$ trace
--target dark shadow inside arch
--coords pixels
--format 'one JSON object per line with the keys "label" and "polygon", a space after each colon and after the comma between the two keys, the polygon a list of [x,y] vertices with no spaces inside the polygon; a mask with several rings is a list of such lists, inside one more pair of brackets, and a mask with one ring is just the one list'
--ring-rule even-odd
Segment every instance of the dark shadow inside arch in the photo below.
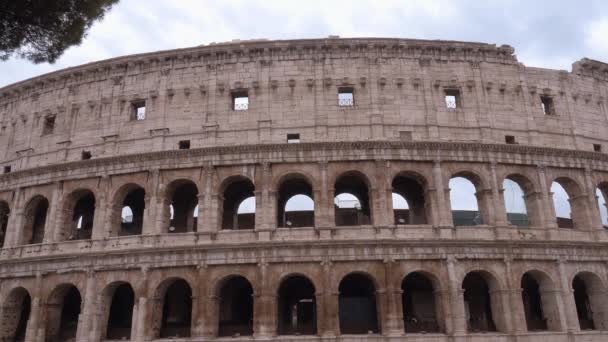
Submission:
{"label": "dark shadow inside arch", "polygon": [[572,285],[574,293],[573,293],[575,301],[577,316],[579,321],[580,329],[583,330],[596,330],[592,309],[592,305],[588,291],[588,285],[585,281],[581,276],[574,277]]}
{"label": "dark shadow inside arch", "polygon": [[544,314],[540,286],[536,279],[529,273],[525,273],[522,277],[521,282],[522,294],[526,323],[528,331],[542,331],[547,330],[547,321]]}
{"label": "dark shadow inside arch", "polygon": [[0,247],[4,247],[6,237],[8,222],[10,211],[8,204],[2,201],[0,201]]}
{"label": "dark shadow inside arch", "polygon": [[394,222],[398,225],[401,224],[427,224],[427,216],[425,203],[424,190],[423,186],[416,179],[402,175],[397,175],[392,182],[392,192],[402,197],[407,202],[407,208],[400,208],[395,205],[395,201],[393,201]]}
{"label": "dark shadow inside arch", "polygon": [[76,287],[72,285],[63,285],[54,291],[50,298],[50,301],[47,305],[47,315],[46,319],[47,327],[47,341],[71,341],[75,339],[78,325],[78,320],[81,310],[82,299],[80,293]]}
{"label": "dark shadow inside arch", "polygon": [[315,289],[310,280],[302,276],[293,276],[284,280],[281,284],[278,293],[278,331],[280,335],[313,335],[317,333],[316,322],[316,308]]}
{"label": "dark shadow inside arch", "polygon": [[222,229],[230,229],[234,230],[247,229],[254,229],[255,225],[255,203],[253,211],[245,211],[239,212],[240,205],[247,200],[255,202],[255,186],[249,179],[242,177],[236,177],[225,189],[223,195]]}
{"label": "dark shadow inside arch", "polygon": [[[301,178],[293,178],[285,181],[281,184],[278,192],[277,221],[280,227],[296,228],[297,227],[314,227],[314,203],[312,187],[307,181]],[[296,209],[288,208],[290,203],[295,203]],[[313,202],[313,208],[308,207],[308,202]]]}
{"label": "dark shadow inside arch", "polygon": [[38,244],[43,242],[49,204],[48,200],[41,196],[36,196],[28,205],[25,212],[26,218],[25,216],[26,221],[24,229],[25,239],[24,238],[25,244]]}
{"label": "dark shadow inside arch", "polygon": [[25,341],[27,326],[31,311],[31,298],[28,292],[23,288],[19,288],[12,291],[5,302],[0,305],[0,311],[3,315],[0,319],[2,319],[2,324],[0,332],[0,341],[5,341],[20,342]]}
{"label": "dark shadow inside arch", "polygon": [[78,194],[77,200],[73,208],[72,215],[72,226],[71,233],[67,240],[83,240],[90,239],[92,236],[95,208],[96,204],[94,194],[87,190],[85,190]]}
{"label": "dark shadow inside arch", "polygon": [[467,318],[467,327],[469,332],[493,332],[497,330],[492,313],[490,290],[486,281],[480,273],[476,272],[471,272],[465,278],[462,287],[464,291],[465,312],[468,313]]}
{"label": "dark shadow inside arch", "polygon": [[405,277],[401,285],[402,293],[402,302],[404,325],[405,332],[415,333],[426,332],[439,332],[440,328],[437,317],[436,309],[435,292],[431,280],[423,274],[418,272],[414,272]]}
{"label": "dark shadow inside arch", "polygon": [[219,303],[218,336],[249,336],[253,334],[253,290],[249,281],[245,278],[241,276],[236,276],[224,281],[219,292]]}
{"label": "dark shadow inside arch", "polygon": [[120,236],[138,235],[142,234],[144,212],[145,208],[145,189],[138,187],[129,192],[124,199],[120,207],[120,230],[118,234]]}
{"label": "dark shadow inside arch", "polygon": [[188,283],[182,279],[176,279],[167,289],[164,296],[161,322],[160,335],[161,338],[170,338],[191,337],[192,295],[192,291]]}
{"label": "dark shadow inside arch", "polygon": [[198,217],[196,211],[198,203],[198,196],[199,192],[197,187],[192,181],[186,181],[176,186],[175,190],[173,192],[170,203],[170,208],[172,208],[172,217],[170,218],[169,229],[169,233],[180,233],[197,231]]}
{"label": "dark shadow inside arch", "polygon": [[375,286],[370,278],[365,275],[356,273],[350,274],[343,278],[339,286],[339,312],[340,332],[343,334],[359,334],[378,333],[380,332],[378,320],[376,301],[376,291]]}
{"label": "dark shadow inside arch", "polygon": [[135,298],[134,297],[134,293],[130,285],[125,283],[118,286],[114,291],[111,302],[110,307],[106,332],[106,338],[112,340],[128,340],[131,338],[131,334],[133,310]]}
{"label": "dark shadow inside arch", "polygon": [[[349,226],[366,225],[371,224],[371,216],[369,190],[367,181],[364,176],[356,172],[349,172],[340,176],[335,182],[334,199],[334,210],[336,226]],[[341,196],[347,194],[356,199],[354,205],[348,203],[351,199],[342,200]]]}

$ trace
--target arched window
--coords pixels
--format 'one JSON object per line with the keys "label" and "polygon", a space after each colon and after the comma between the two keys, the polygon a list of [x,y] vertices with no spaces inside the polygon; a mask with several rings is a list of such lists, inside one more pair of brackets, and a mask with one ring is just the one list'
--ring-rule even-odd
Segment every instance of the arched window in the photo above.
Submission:
{"label": "arched window", "polygon": [[586,217],[586,199],[577,183],[571,179],[563,177],[553,180],[551,187],[551,191],[553,194],[553,200],[557,223],[558,227],[563,228],[571,228],[584,227],[588,225]]}
{"label": "arched window", "polygon": [[503,180],[503,194],[507,219],[510,224],[517,226],[529,226],[528,214],[526,204],[524,197],[524,192],[521,186],[514,180],[507,178]]}
{"label": "arched window", "polygon": [[598,208],[602,225],[606,229],[608,229],[608,208],[606,202],[606,194],[608,194],[608,183],[601,183],[596,189],[596,195]]}
{"label": "arched window", "polygon": [[30,200],[25,209],[24,215],[25,217],[23,236],[23,244],[35,244],[42,243],[43,241],[49,203],[47,199],[42,196],[36,196]]}
{"label": "arched window", "polygon": [[335,183],[334,201],[335,215],[335,222],[337,226],[351,226],[371,224],[371,216],[369,190],[367,178],[359,172],[351,171],[340,176]]}
{"label": "arched window", "polygon": [[90,239],[92,235],[96,202],[94,194],[88,190],[80,190],[71,194],[68,203],[74,203],[71,209],[71,216],[70,233],[67,238],[69,240],[83,240]]}
{"label": "arched window", "polygon": [[427,214],[424,189],[420,182],[414,178],[404,174],[395,177],[392,182],[392,199],[395,224],[427,224]]}
{"label": "arched window", "polygon": [[581,331],[582,330],[596,330],[593,317],[592,305],[588,291],[586,282],[580,276],[576,276],[573,280],[572,286],[574,291],[573,293],[575,300],[576,309]]}
{"label": "arched window", "polygon": [[162,304],[162,314],[159,335],[160,338],[170,338],[191,337],[192,295],[192,290],[188,283],[182,279],[174,279],[167,287],[164,294]]}
{"label": "arched window", "polygon": [[278,331],[280,335],[313,335],[317,333],[316,324],[316,308],[315,289],[313,284],[308,278],[301,276],[292,276],[282,281],[278,293]]}
{"label": "arched window", "polygon": [[439,332],[440,328],[437,317],[437,304],[435,298],[435,290],[431,281],[426,275],[418,272],[413,272],[404,278],[401,286],[402,292],[402,304],[405,333],[430,332]]}
{"label": "arched window", "polygon": [[227,184],[224,189],[223,194],[222,229],[254,229],[255,225],[255,213],[256,209],[255,188],[254,184],[248,179],[244,177],[233,177],[226,182]]}
{"label": "arched window", "polygon": [[562,185],[556,182],[552,182],[551,191],[553,194],[553,200],[557,221],[558,227],[563,228],[574,228],[574,224],[572,219],[570,202],[569,197]]}
{"label": "arched window", "polygon": [[81,311],[82,298],[79,291],[75,286],[68,284],[64,284],[55,289],[52,293],[47,304],[46,315],[46,341],[69,341],[75,339],[78,326],[78,321]]}
{"label": "arched window", "polygon": [[112,286],[111,287],[111,301],[109,309],[105,339],[112,340],[131,340],[131,335],[133,310],[135,301],[135,296],[132,287],[127,283],[122,283]]}
{"label": "arched window", "polygon": [[245,278],[241,276],[235,276],[225,280],[219,290],[219,303],[218,336],[233,336],[237,335],[245,336],[249,336],[253,334],[253,290],[249,281]]}
{"label": "arched window", "polygon": [[493,316],[492,299],[490,293],[490,288],[484,276],[478,272],[470,272],[464,279],[462,287],[464,291],[463,297],[465,304],[465,311],[467,314],[467,327],[469,332],[482,332],[497,331]]}
{"label": "arched window", "polygon": [[121,201],[120,208],[120,223],[115,223],[121,227],[118,231],[118,236],[139,235],[142,233],[143,221],[145,206],[145,190],[138,186],[132,185],[129,186],[129,190]]}
{"label": "arched window", "polygon": [[478,225],[483,223],[483,219],[480,211],[476,194],[477,193],[476,188],[473,182],[467,178],[461,176],[457,176],[450,179],[449,183],[450,193],[450,199],[453,221],[455,226],[471,226]]}
{"label": "arched window", "polygon": [[312,187],[302,176],[295,176],[284,181],[280,184],[278,193],[277,220],[279,227],[286,227],[290,228],[301,227],[314,227],[314,204]]}
{"label": "arched window", "polygon": [[13,289],[3,303],[0,304],[0,313],[2,320],[0,332],[0,341],[24,341],[28,322],[31,311],[31,298],[28,292],[24,288],[21,287]]}
{"label": "arched window", "polygon": [[181,233],[197,231],[198,217],[195,217],[195,210],[198,204],[198,196],[199,192],[197,186],[192,181],[184,180],[179,180],[173,182],[168,188],[169,208],[170,214],[168,231],[171,233]]}
{"label": "arched window", "polygon": [[6,238],[8,222],[10,211],[9,207],[7,203],[3,201],[0,201],[0,248],[4,247],[5,242]]}
{"label": "arched window", "polygon": [[356,273],[352,273],[344,277],[339,284],[339,312],[340,332],[343,334],[358,334],[379,333],[380,331],[378,323],[378,319],[376,301],[376,291],[375,286],[371,279],[365,275]]}
{"label": "arched window", "polygon": [[545,274],[539,271],[533,270],[525,273],[521,279],[522,298],[526,322],[528,331],[534,331],[545,330],[558,331],[561,329],[558,293],[552,280]]}

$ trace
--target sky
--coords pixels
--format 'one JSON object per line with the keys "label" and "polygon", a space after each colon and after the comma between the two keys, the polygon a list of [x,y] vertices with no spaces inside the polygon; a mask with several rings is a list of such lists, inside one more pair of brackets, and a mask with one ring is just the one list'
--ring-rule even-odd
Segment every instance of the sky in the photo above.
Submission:
{"label": "sky", "polygon": [[608,0],[573,1],[519,1],[367,0],[309,0],[305,1],[273,0],[225,0],[221,1],[189,0],[162,1],[158,0],[121,0],[102,20],[94,25],[81,45],[69,49],[54,65],[44,64],[34,65],[29,62],[14,58],[0,64],[0,87],[38,75],[67,67],[123,55],[186,47],[238,39],[278,39],[321,38],[333,35],[344,37],[389,37],[473,41],[513,45],[520,61],[529,66],[570,70],[572,63],[584,57],[608,61]]}

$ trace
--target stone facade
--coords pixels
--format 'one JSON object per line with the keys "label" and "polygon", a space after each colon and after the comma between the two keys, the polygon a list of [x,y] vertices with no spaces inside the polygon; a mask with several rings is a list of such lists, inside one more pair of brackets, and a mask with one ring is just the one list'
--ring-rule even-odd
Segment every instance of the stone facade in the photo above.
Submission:
{"label": "stone facade", "polygon": [[[601,151],[608,141],[608,64],[585,59],[574,63],[572,72],[530,68],[518,63],[512,47],[475,43],[389,39],[324,39],[283,41],[245,41],[122,57],[58,71],[0,89],[0,166],[0,224],[3,239],[0,254],[0,341],[44,342],[72,338],[77,341],[174,339],[192,341],[229,340],[482,341],[604,341],[608,339],[608,233],[600,219],[596,189],[608,195],[608,158]],[[475,185],[481,224],[454,226],[448,181],[463,176]],[[523,189],[529,224],[525,227],[512,225],[507,218],[502,183],[506,178],[515,181]],[[557,221],[550,187],[553,181],[564,186],[572,207],[571,229]],[[314,200],[314,214],[286,217],[285,199],[300,193]],[[338,193],[354,193],[361,204],[355,224],[333,202]],[[391,195],[405,186],[409,222],[397,221]],[[236,208],[246,198],[255,197],[255,214],[239,214]],[[248,109],[235,108],[234,97],[248,97]],[[338,103],[338,92],[352,94],[353,100],[345,105]],[[445,105],[447,95],[455,97],[455,109]],[[138,107],[145,107],[145,117],[136,118]],[[131,218],[124,218],[125,206],[132,210]]]}

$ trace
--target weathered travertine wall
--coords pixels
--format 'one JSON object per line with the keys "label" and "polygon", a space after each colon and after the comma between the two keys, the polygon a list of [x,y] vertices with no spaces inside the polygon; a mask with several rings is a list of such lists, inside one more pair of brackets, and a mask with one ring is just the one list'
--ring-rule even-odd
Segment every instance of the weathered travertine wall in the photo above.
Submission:
{"label": "weathered travertine wall", "polygon": [[[72,284],[82,297],[76,341],[105,340],[111,299],[119,283],[131,285],[135,300],[130,329],[132,341],[158,340],[166,290],[178,278],[190,286],[192,303],[190,341],[217,339],[223,285],[240,275],[251,283],[253,302],[252,334],[259,339],[425,341],[605,341],[608,337],[608,235],[600,220],[595,189],[608,193],[608,156],[594,149],[608,149],[608,64],[584,59],[574,64],[572,72],[529,68],[517,62],[512,47],[473,43],[387,39],[324,39],[284,41],[245,41],[116,58],[55,72],[0,89],[0,166],[11,166],[0,178],[0,228],[6,227],[0,252],[0,341],[11,341],[26,296],[32,299],[24,337],[26,341],[50,341],[58,328],[62,302]],[[363,274],[373,282],[379,329],[363,335],[347,334],[340,330],[341,281],[351,274]],[[314,286],[316,333],[308,336],[282,333],[279,328],[280,285],[292,275],[306,276]],[[409,289],[402,286],[405,277],[415,271],[431,280],[438,332],[412,332],[401,299]],[[474,183],[482,224],[455,227],[451,214],[449,180],[459,175]],[[480,333],[470,327],[468,295],[462,288],[468,274],[479,274],[487,283],[495,332]],[[419,183],[420,218],[412,224],[395,223],[391,196],[398,178]],[[362,225],[337,226],[334,196],[343,189],[365,192],[370,214]],[[314,200],[313,226],[287,229],[280,218],[283,194],[305,193]],[[539,282],[546,330],[527,329],[521,282],[526,272]],[[523,189],[530,225],[516,227],[507,220],[502,186],[504,178],[516,181]],[[245,198],[244,192],[255,196],[256,210],[252,229],[226,229],[229,198]],[[123,234],[120,218],[124,200],[136,189],[144,190],[141,233]],[[186,193],[198,204],[198,218],[185,224],[183,231],[173,233],[169,207]],[[571,199],[573,228],[559,228],[550,188],[552,181],[562,184]],[[90,238],[75,237],[79,199],[93,197]],[[593,328],[577,312],[575,278],[586,283]],[[249,98],[249,110],[234,111],[231,96],[245,90]],[[354,106],[338,106],[338,93],[341,88],[353,89]],[[146,119],[133,121],[132,103],[146,101]],[[445,108],[445,90],[459,92],[457,109]],[[541,107],[541,97],[552,100],[554,112],[547,116]],[[36,220],[35,209],[42,202],[49,204],[43,220]],[[300,143],[287,144],[287,134],[300,134]],[[52,133],[44,130],[45,120],[55,117]],[[179,141],[190,140],[190,150],[178,150]],[[505,144],[505,136],[514,136],[515,144]],[[91,160],[82,160],[84,150],[91,153]],[[196,192],[181,192],[185,185]]]}

